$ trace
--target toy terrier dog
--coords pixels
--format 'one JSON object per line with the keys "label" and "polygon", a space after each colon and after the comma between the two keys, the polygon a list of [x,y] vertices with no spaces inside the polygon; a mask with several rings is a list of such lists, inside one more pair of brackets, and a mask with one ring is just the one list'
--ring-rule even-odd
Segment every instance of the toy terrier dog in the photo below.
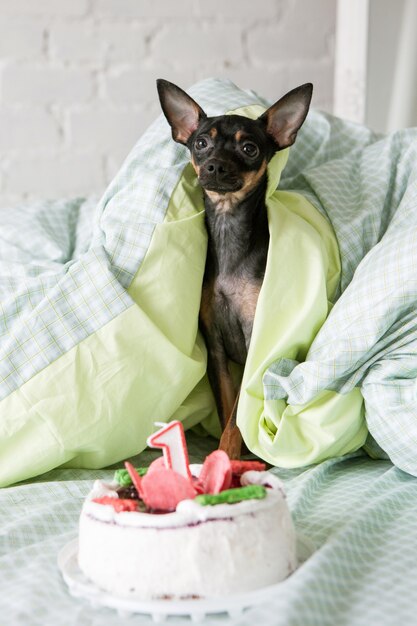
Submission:
{"label": "toy terrier dog", "polygon": [[208,351],[208,374],[223,429],[220,446],[232,458],[240,458],[242,439],[236,423],[236,416],[239,393],[236,389],[229,368],[229,359],[244,366],[247,356],[257,302],[265,271],[269,242],[268,220],[265,199],[267,184],[267,165],[276,152],[292,145],[307,115],[312,95],[312,83],[304,84],[287,93],[256,120],[237,115],[223,115],[209,118],[199,105],[179,87],[165,80],[157,80],[157,86],[162,109],[172,130],[172,136],[175,141],[187,146],[204,196],[205,219],[208,236],[208,247],[200,311],[200,325]]}

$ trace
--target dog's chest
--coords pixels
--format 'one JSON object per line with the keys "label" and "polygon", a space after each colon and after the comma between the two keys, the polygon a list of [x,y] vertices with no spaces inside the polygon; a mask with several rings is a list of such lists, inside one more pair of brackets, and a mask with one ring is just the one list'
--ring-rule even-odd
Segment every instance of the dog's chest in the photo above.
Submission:
{"label": "dog's chest", "polygon": [[253,322],[260,289],[262,285],[262,280],[233,275],[222,276],[221,274],[203,286],[202,311],[208,325],[221,341],[228,357],[234,361],[243,365],[246,361],[247,353],[252,332]]}

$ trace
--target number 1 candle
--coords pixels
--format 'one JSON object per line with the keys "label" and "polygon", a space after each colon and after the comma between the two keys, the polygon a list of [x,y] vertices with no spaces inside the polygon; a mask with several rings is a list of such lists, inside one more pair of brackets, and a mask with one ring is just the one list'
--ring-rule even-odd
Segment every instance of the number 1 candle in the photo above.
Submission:
{"label": "number 1 candle", "polygon": [[180,421],[173,421],[166,424],[155,423],[158,426],[163,426],[146,440],[149,447],[162,449],[166,466],[185,477],[191,480],[191,474],[189,468],[189,463],[188,454],[183,426]]}

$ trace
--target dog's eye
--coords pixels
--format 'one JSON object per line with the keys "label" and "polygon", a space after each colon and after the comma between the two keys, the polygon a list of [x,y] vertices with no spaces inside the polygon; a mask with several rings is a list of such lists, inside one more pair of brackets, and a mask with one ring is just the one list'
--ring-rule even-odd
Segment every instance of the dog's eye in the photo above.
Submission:
{"label": "dog's eye", "polygon": [[245,142],[242,146],[242,150],[245,154],[251,158],[256,158],[259,154],[259,149],[257,145],[255,143],[251,142]]}
{"label": "dog's eye", "polygon": [[198,150],[202,150],[206,148],[207,148],[208,144],[207,140],[205,138],[201,137],[197,139],[195,143],[195,148]]}

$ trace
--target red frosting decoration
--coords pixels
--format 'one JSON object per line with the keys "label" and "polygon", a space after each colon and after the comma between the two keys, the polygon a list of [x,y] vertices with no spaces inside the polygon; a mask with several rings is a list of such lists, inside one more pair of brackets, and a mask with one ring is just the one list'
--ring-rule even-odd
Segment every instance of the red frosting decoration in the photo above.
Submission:
{"label": "red frosting decoration", "polygon": [[173,470],[165,468],[155,469],[150,473],[148,472],[143,478],[141,484],[144,503],[151,509],[161,511],[174,511],[179,502],[186,499],[193,499],[198,493],[190,481]]}
{"label": "red frosting decoration", "polygon": [[266,471],[266,464],[262,462],[253,460],[242,461],[240,460],[231,460],[232,473],[236,475],[241,476],[244,472],[253,470],[256,471]]}
{"label": "red frosting decoration", "polygon": [[157,458],[149,465],[147,473],[148,475],[157,470],[166,469],[168,469],[163,456],[161,456]]}
{"label": "red frosting decoration", "polygon": [[[257,461],[248,461],[230,460],[227,454],[221,450],[216,450],[207,456],[202,467],[198,478],[191,476],[188,464],[188,457],[182,423],[173,421],[170,425],[163,425],[162,429],[149,438],[148,443],[164,449],[164,456],[158,458],[151,463],[145,476],[141,478],[131,463],[125,461],[125,466],[138,493],[139,499],[143,501],[148,510],[162,512],[174,511],[181,500],[192,499],[199,494],[217,494],[232,487],[240,487],[240,476],[248,470],[263,471],[267,468],[264,463]],[[138,511],[139,507],[136,500],[114,498],[109,496],[93,499],[96,503],[112,505],[116,511]],[[187,475],[168,467],[173,451],[177,453],[176,460],[181,468],[186,462]],[[166,435],[169,431],[175,434],[174,441],[167,440]],[[180,440],[180,453],[178,453],[178,436]]]}
{"label": "red frosting decoration", "polygon": [[125,462],[125,467],[127,470],[134,486],[136,489],[140,498],[143,499],[142,480],[142,478],[141,478],[132,464],[128,462]]}
{"label": "red frosting decoration", "polygon": [[129,511],[130,512],[139,510],[138,509],[136,500],[128,499],[122,499],[114,497],[108,496],[102,496],[104,497],[94,498],[93,501],[100,504],[113,506],[114,510],[117,512]]}
{"label": "red frosting decoration", "polygon": [[201,470],[198,483],[203,489],[203,493],[210,494],[216,494],[230,487],[232,482],[232,469],[231,462],[227,454],[221,450],[216,450],[207,456]]}

